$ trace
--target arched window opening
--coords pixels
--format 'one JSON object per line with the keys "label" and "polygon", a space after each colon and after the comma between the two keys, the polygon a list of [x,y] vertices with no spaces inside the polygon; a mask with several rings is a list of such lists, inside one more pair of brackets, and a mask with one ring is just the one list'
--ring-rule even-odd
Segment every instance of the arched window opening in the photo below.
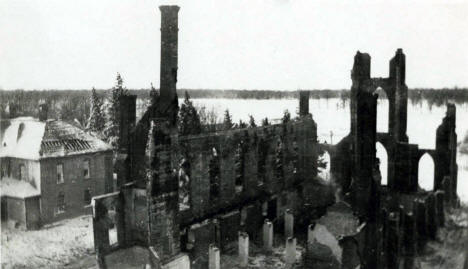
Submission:
{"label": "arched window opening", "polygon": [[212,150],[212,154],[211,159],[209,163],[209,168],[210,190],[210,200],[213,201],[217,201],[220,195],[220,163],[218,154],[215,148],[213,146]]}
{"label": "arched window opening", "polygon": [[318,174],[320,178],[326,181],[330,181],[331,175],[330,171],[331,165],[331,159],[330,155],[327,151],[323,151],[323,152],[320,156],[319,154],[318,167]]}
{"label": "arched window opening", "polygon": [[234,162],[235,169],[235,191],[236,193],[240,193],[243,191],[244,187],[244,145],[242,141],[237,145],[237,147],[235,153],[235,159],[234,157],[235,163]]}
{"label": "arched window opening", "polygon": [[279,180],[283,180],[284,178],[284,172],[283,167],[284,165],[283,161],[284,151],[283,143],[281,139],[278,139],[277,142],[276,150],[275,155],[275,170],[276,178]]}
{"label": "arched window opening", "polygon": [[257,169],[258,185],[263,185],[265,182],[266,166],[266,162],[268,151],[268,145],[261,137],[260,139],[257,148],[258,157],[257,162]]}
{"label": "arched window opening", "polygon": [[376,145],[376,156],[379,160],[380,164],[379,163],[379,168],[381,176],[381,185],[385,187],[388,183],[388,154],[384,146],[379,142],[377,142]]}
{"label": "arched window opening", "polygon": [[421,188],[427,191],[432,191],[434,187],[434,162],[431,156],[427,153],[426,153],[420,158],[418,166],[418,183]]}
{"label": "arched window opening", "polygon": [[186,210],[190,208],[190,164],[185,158],[181,160],[179,167],[178,175],[179,185],[179,210],[181,211]]}
{"label": "arched window opening", "polygon": [[382,132],[387,133],[388,131],[389,108],[389,103],[387,95],[384,90],[380,87],[378,87],[373,93],[378,95],[377,106],[377,132]]}

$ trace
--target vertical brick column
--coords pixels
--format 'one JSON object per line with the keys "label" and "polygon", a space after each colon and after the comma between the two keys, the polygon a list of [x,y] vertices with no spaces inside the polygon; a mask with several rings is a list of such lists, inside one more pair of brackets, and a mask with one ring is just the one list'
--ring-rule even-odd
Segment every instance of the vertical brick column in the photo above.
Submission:
{"label": "vertical brick column", "polygon": [[[370,74],[371,59],[369,55],[358,51],[354,59],[354,63],[351,76],[353,84],[351,90],[351,125],[352,147],[353,171],[352,176],[355,180],[354,191],[354,206],[357,210],[359,217],[365,219],[370,218],[373,222],[375,210],[373,200],[372,190],[376,148],[376,128],[377,106],[377,96],[369,89],[372,82]],[[364,244],[370,246],[371,242]]]}
{"label": "vertical brick column", "polygon": [[388,131],[400,142],[408,142],[408,138],[406,134],[407,124],[407,111],[408,93],[408,89],[405,83],[405,56],[402,49],[398,48],[396,52],[394,57],[390,60],[390,73],[389,80],[392,85],[394,93],[394,107],[391,112],[393,112],[392,119],[393,117],[393,128]]}
{"label": "vertical brick column", "polygon": [[285,254],[286,268],[293,268],[293,266],[296,261],[296,238],[292,237],[288,237],[286,241],[286,250]]}
{"label": "vertical brick column", "polygon": [[220,250],[214,245],[210,245],[209,248],[209,269],[220,269]]}
{"label": "vertical brick column", "polygon": [[263,226],[263,244],[264,250],[268,252],[271,251],[272,251],[273,243],[273,235],[274,237],[273,230],[273,223],[271,222],[267,219],[265,219]]}
{"label": "vertical brick column", "polygon": [[315,223],[310,223],[312,224],[308,225],[307,236],[307,244],[309,244],[315,242],[314,230],[315,228]]}
{"label": "vertical brick column", "polygon": [[284,214],[284,229],[285,233],[284,233],[286,238],[293,237],[294,235],[294,217],[293,213],[291,209],[286,209],[285,213]]}
{"label": "vertical brick column", "polygon": [[[458,201],[457,192],[457,175],[458,167],[456,162],[457,150],[457,135],[455,131],[456,129],[456,108],[454,104],[447,104],[446,114],[441,124],[438,126],[436,134],[436,154],[437,156],[435,166],[434,187],[435,191],[441,189],[445,190],[446,199],[449,201],[451,206],[456,206]],[[444,180],[447,180],[446,185],[442,184]]]}
{"label": "vertical brick column", "polygon": [[238,249],[239,259],[239,263],[241,267],[247,267],[248,263],[249,253],[249,236],[247,233],[243,232],[239,232],[238,241]]}
{"label": "vertical brick column", "polygon": [[117,149],[116,162],[114,166],[114,170],[117,175],[117,184],[116,184],[118,188],[127,182],[131,181],[130,166],[129,164],[130,160],[128,159],[130,152],[131,154],[132,146],[131,132],[134,128],[136,120],[136,95],[124,95],[119,97],[119,103],[120,109],[117,113],[118,127],[118,138]]}

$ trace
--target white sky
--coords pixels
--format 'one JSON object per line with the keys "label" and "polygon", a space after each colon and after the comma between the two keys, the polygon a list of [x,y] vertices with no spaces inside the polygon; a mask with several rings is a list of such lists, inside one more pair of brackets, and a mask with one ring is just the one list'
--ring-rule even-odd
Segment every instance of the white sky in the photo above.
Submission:
{"label": "white sky", "polygon": [[[179,14],[179,88],[279,89],[284,90],[323,88],[350,88],[350,71],[355,52],[359,50],[372,54],[372,76],[388,76],[388,62],[397,48],[402,47],[407,57],[407,83],[409,87],[439,87],[468,86],[468,1],[423,0],[409,4],[405,1],[392,2],[371,0],[367,1],[277,0],[188,0],[177,2],[181,7]],[[149,88],[150,82],[159,87],[160,31],[160,14],[157,8],[162,2],[154,0],[84,0],[76,1],[54,0],[0,0],[0,88],[7,89],[23,88],[28,89],[57,88],[68,89],[111,88],[117,71],[121,73],[128,88]]]}

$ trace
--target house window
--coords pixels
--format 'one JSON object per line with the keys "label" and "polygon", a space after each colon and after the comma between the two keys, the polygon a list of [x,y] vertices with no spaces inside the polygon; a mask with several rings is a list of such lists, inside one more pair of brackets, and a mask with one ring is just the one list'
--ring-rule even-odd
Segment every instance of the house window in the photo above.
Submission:
{"label": "house window", "polygon": [[19,169],[19,176],[20,180],[25,181],[27,181],[27,178],[25,166],[24,164],[20,164]]}
{"label": "house window", "polygon": [[84,201],[85,205],[87,205],[91,203],[91,192],[89,188],[88,188],[84,190]]}
{"label": "house window", "polygon": [[86,179],[90,178],[89,162],[89,160],[85,160],[83,163],[83,177]]}
{"label": "house window", "polygon": [[63,170],[63,164],[57,164],[57,184],[64,183]]}
{"label": "house window", "polygon": [[61,192],[60,192],[57,197],[57,202],[55,212],[57,214],[64,213],[65,211],[65,197],[63,193]]}

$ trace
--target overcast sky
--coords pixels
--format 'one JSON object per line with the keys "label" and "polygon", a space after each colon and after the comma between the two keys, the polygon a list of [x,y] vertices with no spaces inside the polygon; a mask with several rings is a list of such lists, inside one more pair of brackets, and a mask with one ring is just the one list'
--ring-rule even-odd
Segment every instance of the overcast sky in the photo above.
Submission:
{"label": "overcast sky", "polygon": [[[328,88],[351,88],[350,73],[353,57],[357,50],[370,53],[372,57],[372,76],[388,76],[388,62],[398,48],[403,48],[407,58],[407,83],[409,87],[438,87],[468,86],[468,1],[420,1],[409,4],[405,1],[392,2],[371,0],[367,1],[257,0],[188,0],[175,2],[182,7],[179,13],[179,73],[178,88],[276,89],[281,90]],[[151,82],[159,88],[160,32],[160,13],[157,7],[164,2],[153,0],[85,0],[75,1],[53,0],[0,0],[0,89],[39,89],[50,88],[71,89],[110,88],[114,84],[116,72],[121,73],[128,88],[148,88]]]}

